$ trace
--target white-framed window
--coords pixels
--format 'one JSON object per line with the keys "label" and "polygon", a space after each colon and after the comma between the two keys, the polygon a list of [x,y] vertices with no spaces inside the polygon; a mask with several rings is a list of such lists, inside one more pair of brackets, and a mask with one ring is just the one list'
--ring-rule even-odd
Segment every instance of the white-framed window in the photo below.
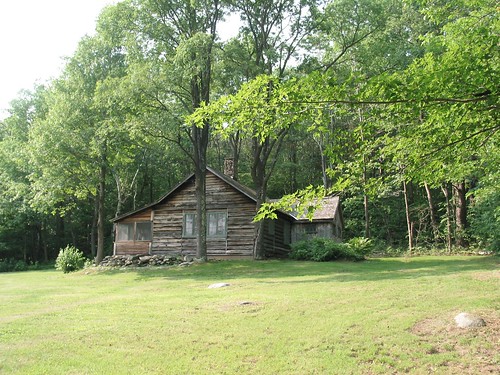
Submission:
{"label": "white-framed window", "polygon": [[197,233],[196,218],[196,213],[190,212],[185,212],[183,216],[183,237],[195,237]]}
{"label": "white-framed window", "polygon": [[[225,238],[227,235],[227,211],[208,211],[207,214],[207,238]],[[183,232],[182,230],[183,237],[188,238],[196,237],[198,231],[196,223],[196,212],[185,212],[183,216]]]}
{"label": "white-framed window", "polygon": [[227,212],[223,211],[224,212],[207,212],[207,237],[212,237],[225,238],[227,235]]}
{"label": "white-framed window", "polygon": [[149,221],[145,221],[143,222],[118,223],[116,229],[116,239],[118,242],[125,241],[152,241],[152,223]]}

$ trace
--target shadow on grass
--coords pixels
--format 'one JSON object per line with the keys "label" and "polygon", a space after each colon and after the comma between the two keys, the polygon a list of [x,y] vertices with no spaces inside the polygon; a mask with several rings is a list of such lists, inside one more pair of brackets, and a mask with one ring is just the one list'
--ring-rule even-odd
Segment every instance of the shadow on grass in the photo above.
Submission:
{"label": "shadow on grass", "polygon": [[[275,279],[314,278],[307,280],[288,280],[292,282],[336,281],[340,282],[408,279],[424,277],[440,276],[469,271],[489,271],[498,268],[499,258],[494,256],[472,257],[429,257],[372,259],[361,262],[326,262],[322,263],[285,260],[253,261],[217,261],[200,264],[195,264],[188,267],[146,268],[124,271],[128,272],[136,272],[138,280],[145,280],[157,278],[162,278],[170,280],[184,280],[188,279],[213,282],[218,281],[227,281],[239,279],[271,280]],[[100,274],[108,275],[122,270],[101,271]]]}

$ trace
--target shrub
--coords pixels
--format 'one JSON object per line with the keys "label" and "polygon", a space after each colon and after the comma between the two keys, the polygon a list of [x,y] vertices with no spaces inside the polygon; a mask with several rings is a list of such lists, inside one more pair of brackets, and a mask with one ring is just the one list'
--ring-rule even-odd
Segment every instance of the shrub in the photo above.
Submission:
{"label": "shrub", "polygon": [[38,262],[31,262],[27,263],[23,260],[18,260],[10,258],[8,259],[0,259],[0,272],[17,272],[22,271],[35,270],[40,268],[40,266]]}
{"label": "shrub", "polygon": [[65,273],[76,271],[82,269],[84,266],[86,259],[82,252],[75,247],[68,245],[65,249],[61,249],[56,260],[55,265],[56,269],[61,270]]}
{"label": "shrub", "polygon": [[15,262],[13,259],[5,259],[1,260],[0,258],[0,272],[11,272],[14,270],[14,266]]}
{"label": "shrub", "polygon": [[355,237],[351,239],[348,242],[349,247],[356,253],[365,256],[369,255],[373,250],[374,249],[374,245],[371,239],[366,238],[362,237]]}
{"label": "shrub", "polygon": [[358,261],[364,259],[364,255],[356,252],[355,250],[351,248],[349,244],[333,241],[335,240],[324,238],[314,238],[310,240],[305,240],[292,244],[292,250],[290,254],[290,258],[297,260],[311,260],[320,262],[338,260],[349,260]]}

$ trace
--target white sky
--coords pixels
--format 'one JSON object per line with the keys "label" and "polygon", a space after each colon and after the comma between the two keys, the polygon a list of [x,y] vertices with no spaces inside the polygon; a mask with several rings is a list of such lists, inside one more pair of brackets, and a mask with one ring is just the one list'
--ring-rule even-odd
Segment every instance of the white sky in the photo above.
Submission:
{"label": "white sky", "polygon": [[[59,76],[64,66],[64,57],[69,57],[74,53],[81,38],[94,33],[96,20],[102,9],[107,5],[116,4],[119,0],[0,0],[0,120],[8,116],[7,110],[10,102],[18,97],[18,93],[23,89],[32,90],[36,83],[44,83],[51,79]],[[238,16],[232,14],[222,26],[222,31],[227,38],[236,35],[239,25]]]}
{"label": "white sky", "polygon": [[0,0],[0,119],[7,117],[5,110],[9,106],[9,102],[16,98],[20,90],[25,89],[31,90],[37,82],[42,83],[59,75],[64,65],[63,57],[71,56],[76,49],[78,43],[84,35],[93,33],[95,28],[95,22],[100,12],[106,5],[115,4],[116,0]]}

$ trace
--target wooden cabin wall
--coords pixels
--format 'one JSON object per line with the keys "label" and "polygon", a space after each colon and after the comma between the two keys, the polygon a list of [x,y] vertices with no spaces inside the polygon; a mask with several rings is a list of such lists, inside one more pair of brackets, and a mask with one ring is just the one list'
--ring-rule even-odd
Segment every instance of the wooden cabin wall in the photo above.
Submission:
{"label": "wooden cabin wall", "polygon": [[[207,257],[252,257],[254,236],[254,227],[251,221],[255,213],[255,203],[250,199],[211,173],[207,173],[206,190],[207,211],[227,211],[227,238],[207,238]],[[155,207],[154,216],[152,254],[158,254],[187,255],[196,256],[196,238],[182,238],[183,212],[196,212],[196,203],[194,177],[188,181],[175,192],[169,196],[166,202]]]}
{"label": "wooden cabin wall", "polygon": [[285,230],[291,231],[291,223],[286,224],[287,220],[279,215],[277,219],[273,220],[266,219],[264,226],[264,239],[263,239],[266,257],[271,258],[287,258],[290,251],[290,243],[285,243],[291,241],[291,233],[288,234],[289,241],[285,241]]}
{"label": "wooden cabin wall", "polygon": [[[113,253],[117,255],[127,255],[146,254],[150,253],[151,241],[124,241],[116,242],[115,240],[114,246]],[[151,221],[152,217],[152,209],[146,209],[146,210],[139,212],[136,214],[129,216],[118,222],[115,224],[121,223],[125,224],[126,223],[140,222]],[[116,225],[114,229],[115,231],[114,235],[116,240]]]}
{"label": "wooden cabin wall", "polygon": [[333,219],[328,221],[314,222],[305,221],[307,222],[298,222],[294,223],[293,227],[292,236],[292,241],[295,242],[303,240],[306,240],[318,237],[323,238],[330,238],[334,239],[337,238],[335,234],[334,225]]}

